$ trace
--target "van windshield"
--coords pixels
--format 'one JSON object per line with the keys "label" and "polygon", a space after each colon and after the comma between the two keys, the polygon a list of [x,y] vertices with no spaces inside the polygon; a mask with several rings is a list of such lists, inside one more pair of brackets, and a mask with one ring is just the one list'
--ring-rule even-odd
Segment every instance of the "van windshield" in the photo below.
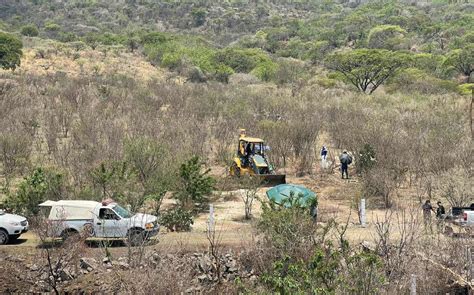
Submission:
{"label": "van windshield", "polygon": [[115,205],[113,208],[113,209],[120,217],[125,218],[129,218],[131,217],[131,213],[129,211],[118,205]]}

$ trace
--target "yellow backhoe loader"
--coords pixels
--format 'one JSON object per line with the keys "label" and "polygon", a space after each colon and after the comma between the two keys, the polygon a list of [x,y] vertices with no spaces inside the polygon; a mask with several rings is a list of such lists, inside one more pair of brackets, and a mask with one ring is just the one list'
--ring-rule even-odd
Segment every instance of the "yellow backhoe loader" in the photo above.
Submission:
{"label": "yellow backhoe loader", "polygon": [[236,157],[234,157],[232,165],[230,168],[230,175],[239,177],[242,175],[258,175],[266,185],[274,185],[286,183],[286,176],[276,174],[272,166],[267,159],[266,154],[267,147],[262,139],[259,138],[247,137],[244,129],[241,129],[239,137],[237,153]]}

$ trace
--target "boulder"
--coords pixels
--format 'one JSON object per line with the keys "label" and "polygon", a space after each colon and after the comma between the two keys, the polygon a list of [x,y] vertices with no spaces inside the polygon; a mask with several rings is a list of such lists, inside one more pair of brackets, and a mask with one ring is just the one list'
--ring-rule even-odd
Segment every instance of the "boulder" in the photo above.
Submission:
{"label": "boulder", "polygon": [[199,264],[198,262],[199,268],[202,272],[207,273],[212,270],[212,262],[209,256],[205,255],[199,259]]}
{"label": "boulder", "polygon": [[97,268],[98,266],[98,265],[97,261],[93,258],[90,258],[84,257],[80,259],[80,267],[89,271],[89,272]]}

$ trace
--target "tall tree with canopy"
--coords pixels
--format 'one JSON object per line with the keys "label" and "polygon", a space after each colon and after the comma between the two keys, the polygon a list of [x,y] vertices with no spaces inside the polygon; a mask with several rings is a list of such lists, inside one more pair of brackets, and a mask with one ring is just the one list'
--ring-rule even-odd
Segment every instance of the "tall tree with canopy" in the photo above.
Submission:
{"label": "tall tree with canopy", "polygon": [[402,52],[397,52],[381,49],[358,49],[356,50],[342,51],[334,53],[328,56],[325,63],[328,68],[341,73],[346,81],[352,84],[361,91],[368,94],[372,93],[389,78],[394,76],[397,72],[409,62],[410,58],[409,54]]}

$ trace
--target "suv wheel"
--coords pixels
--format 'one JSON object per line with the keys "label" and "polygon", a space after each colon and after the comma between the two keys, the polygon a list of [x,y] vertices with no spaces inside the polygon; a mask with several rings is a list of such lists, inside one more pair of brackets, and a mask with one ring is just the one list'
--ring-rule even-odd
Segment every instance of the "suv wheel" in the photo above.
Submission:
{"label": "suv wheel", "polygon": [[9,239],[8,233],[5,230],[1,229],[0,230],[0,245],[3,245],[8,243]]}

